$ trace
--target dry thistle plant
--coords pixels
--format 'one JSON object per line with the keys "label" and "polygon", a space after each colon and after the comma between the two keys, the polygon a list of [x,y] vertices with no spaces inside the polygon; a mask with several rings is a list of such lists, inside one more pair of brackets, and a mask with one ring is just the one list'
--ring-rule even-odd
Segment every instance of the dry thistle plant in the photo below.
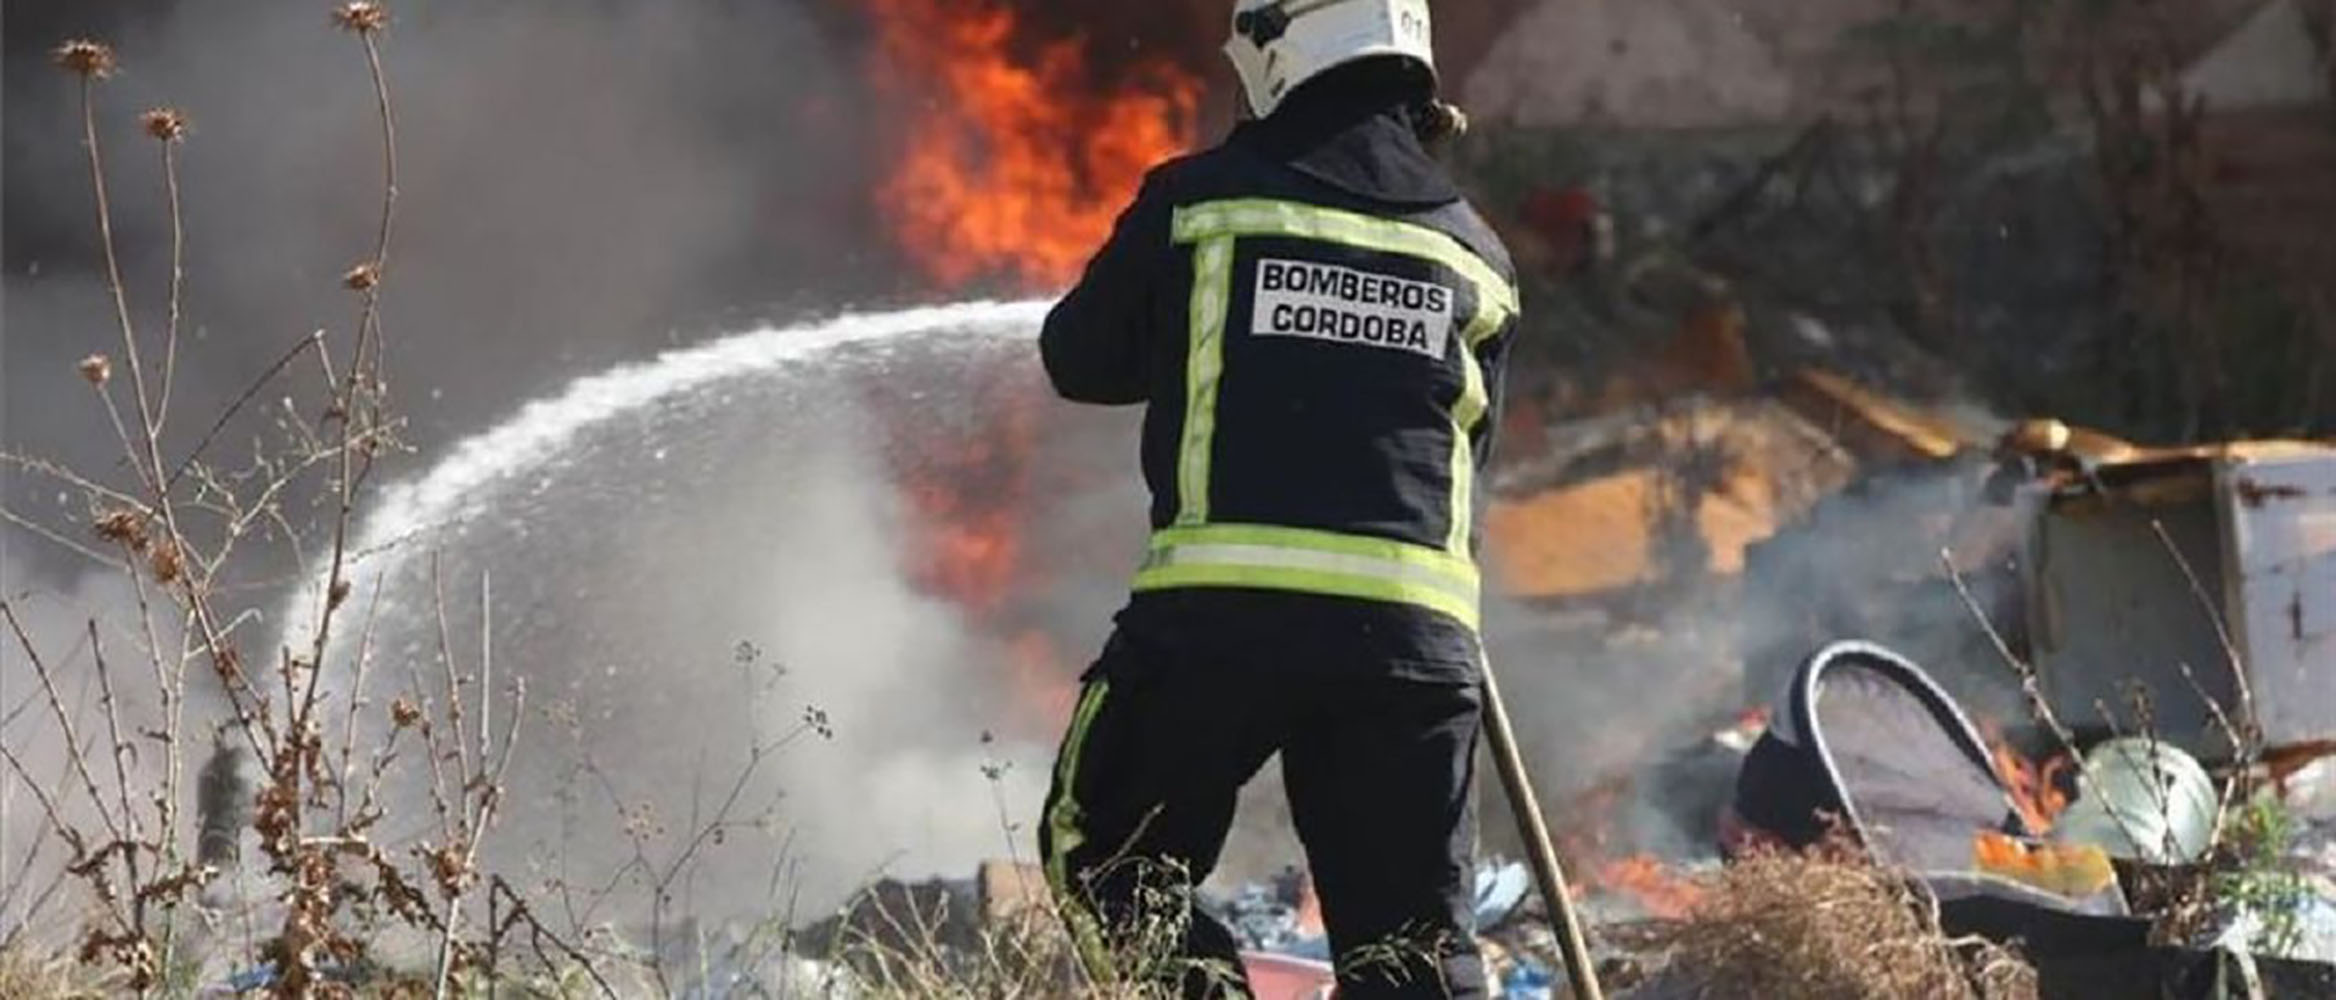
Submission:
{"label": "dry thistle plant", "polygon": [[388,13],[382,5],[371,0],[353,0],[343,4],[334,10],[333,17],[336,24],[346,30],[368,34],[378,32],[387,27]]}
{"label": "dry thistle plant", "polygon": [[[439,649],[441,676],[425,681],[416,670],[387,711],[366,711],[371,629],[335,628],[350,611],[353,519],[379,459],[399,448],[382,373],[381,275],[390,254],[397,178],[394,116],[378,44],[387,13],[376,3],[345,3],[334,19],[360,37],[381,124],[382,218],[368,255],[353,346],[341,355],[323,331],[302,338],[221,411],[191,448],[171,434],[185,257],[177,156],[189,133],[185,113],[164,106],[137,119],[160,149],[172,238],[166,326],[140,330],[122,276],[99,126],[100,83],[118,69],[112,49],[97,41],[73,40],[55,50],[55,63],[80,79],[81,132],[118,344],[76,365],[121,452],[102,474],[83,474],[44,460],[0,454],[8,465],[52,478],[85,497],[93,546],[10,511],[6,517],[115,572],[135,603],[126,620],[67,637],[34,636],[9,597],[0,597],[0,632],[38,683],[36,741],[0,740],[0,763],[39,807],[42,846],[63,851],[48,889],[0,886],[0,900],[27,893],[35,910],[64,904],[67,880],[85,896],[74,961],[112,976],[120,993],[190,992],[208,964],[273,965],[264,988],[277,997],[345,994],[333,976],[368,962],[368,930],[386,921],[432,936],[438,948],[420,995],[447,996],[454,982],[497,974],[482,962],[521,959],[503,940],[518,934],[543,966],[573,969],[587,958],[560,940],[482,869],[479,848],[495,826],[524,711],[524,687],[508,686],[514,709],[489,732],[490,664],[466,678],[451,648]],[[322,568],[314,620],[292,624],[305,645],[246,660],[267,609],[238,603],[278,596],[278,563]],[[267,891],[243,897],[244,943],[229,943],[208,892],[238,853],[242,828],[256,832]],[[434,828],[414,843],[374,840],[390,817],[392,773],[416,771]],[[261,447],[247,468],[221,467],[209,450],[261,398],[285,400],[262,414]],[[191,684],[214,682],[227,719],[215,727],[192,724]],[[56,748],[66,780],[37,773],[25,747]],[[295,361],[312,355],[323,373],[321,387],[291,384]],[[198,822],[180,807],[202,753]],[[94,705],[69,695],[68,670],[96,683]],[[311,551],[301,519],[320,521],[328,552]],[[125,643],[144,660],[143,680],[118,666]],[[463,706],[477,700],[475,727]]]}
{"label": "dry thistle plant", "polygon": [[188,128],[188,121],[182,112],[172,108],[155,108],[144,113],[140,119],[143,130],[151,137],[163,142],[180,142],[185,138]]}
{"label": "dry thistle plant", "polygon": [[361,291],[370,291],[380,284],[380,269],[375,263],[367,262],[352,267],[343,274],[342,285],[350,290]]}
{"label": "dry thistle plant", "polygon": [[112,368],[110,359],[102,353],[87,356],[77,364],[77,369],[85,380],[95,386],[103,386],[112,378]]}
{"label": "dry thistle plant", "polygon": [[66,70],[87,79],[103,79],[111,76],[118,68],[115,55],[110,46],[88,39],[74,39],[61,44],[53,53],[55,61]]}

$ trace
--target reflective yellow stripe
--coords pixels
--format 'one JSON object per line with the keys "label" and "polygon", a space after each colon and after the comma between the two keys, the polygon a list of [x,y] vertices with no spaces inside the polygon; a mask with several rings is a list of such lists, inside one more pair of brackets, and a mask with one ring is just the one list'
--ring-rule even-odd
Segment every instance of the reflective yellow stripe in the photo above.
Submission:
{"label": "reflective yellow stripe", "polygon": [[[1185,423],[1179,455],[1179,506],[1174,528],[1159,535],[1135,586],[1139,591],[1191,586],[1253,586],[1394,601],[1430,607],[1476,625],[1479,585],[1470,555],[1476,463],[1471,437],[1489,408],[1489,389],[1475,349],[1502,330],[1520,309],[1516,288],[1459,240],[1426,226],[1301,203],[1251,199],[1201,203],[1177,210],[1172,225],[1174,242],[1195,245],[1194,285],[1190,304]],[[1474,289],[1475,309],[1461,332],[1462,393],[1450,412],[1454,442],[1450,463],[1449,532],[1442,551],[1321,532],[1208,524],[1216,401],[1223,371],[1235,241],[1246,236],[1303,239],[1425,260],[1458,274]]]}
{"label": "reflective yellow stripe", "polygon": [[1180,454],[1178,524],[1195,525],[1207,522],[1216,404],[1223,367],[1224,336],[1230,304],[1234,247],[1230,236],[1204,240],[1195,251],[1194,280],[1191,298],[1187,370],[1188,392]]}
{"label": "reflective yellow stripe", "polygon": [[1090,975],[1109,978],[1112,968],[1108,947],[1080,887],[1073,884],[1068,862],[1071,852],[1085,843],[1084,812],[1076,797],[1080,760],[1094,723],[1109,693],[1109,680],[1098,679],[1086,684],[1060,751],[1054,778],[1059,792],[1045,818],[1049,832],[1047,856],[1044,860],[1047,879],[1060,901],[1066,924],[1073,936],[1075,952]]}
{"label": "reflective yellow stripe", "polygon": [[1520,309],[1515,287],[1457,239],[1433,229],[1406,222],[1294,202],[1251,199],[1200,203],[1176,211],[1173,223],[1174,239],[1179,243],[1198,243],[1216,239],[1259,236],[1307,239],[1428,260],[1453,270],[1474,285],[1479,308],[1463,332],[1466,342],[1472,346],[1497,333]]}
{"label": "reflective yellow stripe", "polygon": [[1058,893],[1070,896],[1073,889],[1068,868],[1068,854],[1084,843],[1085,836],[1081,826],[1085,814],[1077,799],[1076,788],[1080,761],[1089,732],[1108,695],[1108,680],[1098,679],[1088,684],[1075,711],[1060,752],[1055,777],[1059,792],[1046,817],[1050,833],[1048,855],[1045,861],[1048,879]]}
{"label": "reflective yellow stripe", "polygon": [[1451,464],[1450,534],[1447,541],[1447,551],[1456,556],[1469,557],[1473,518],[1476,459],[1471,435],[1490,407],[1489,393],[1482,367],[1472,350],[1462,349],[1461,356],[1465,382],[1462,395],[1452,411],[1454,442]]}
{"label": "reflective yellow stripe", "polygon": [[1211,525],[1191,528],[1170,528],[1157,533],[1134,588],[1139,591],[1192,587],[1259,587],[1410,604],[1443,612],[1473,628],[1478,624],[1479,573],[1468,560],[1445,551],[1388,540],[1303,529],[1249,525]]}

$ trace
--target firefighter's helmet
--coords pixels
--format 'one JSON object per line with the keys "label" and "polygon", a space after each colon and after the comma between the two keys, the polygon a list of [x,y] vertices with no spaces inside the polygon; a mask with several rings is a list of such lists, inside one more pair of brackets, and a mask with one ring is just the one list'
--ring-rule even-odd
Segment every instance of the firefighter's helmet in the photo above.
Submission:
{"label": "firefighter's helmet", "polygon": [[1237,0],[1227,53],[1243,84],[1251,112],[1260,119],[1271,115],[1294,89],[1324,72],[1367,57],[1392,56],[1416,61],[1432,78],[1435,72],[1431,15],[1428,0]]}

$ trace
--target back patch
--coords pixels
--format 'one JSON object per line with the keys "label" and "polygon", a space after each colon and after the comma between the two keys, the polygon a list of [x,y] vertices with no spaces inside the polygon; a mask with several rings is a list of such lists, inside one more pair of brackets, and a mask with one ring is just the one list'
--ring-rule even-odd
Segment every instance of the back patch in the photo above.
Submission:
{"label": "back patch", "polygon": [[1439,360],[1444,359],[1456,312],[1454,292],[1446,286],[1333,265],[1280,259],[1260,259],[1251,331],[1254,335],[1295,337],[1409,352]]}

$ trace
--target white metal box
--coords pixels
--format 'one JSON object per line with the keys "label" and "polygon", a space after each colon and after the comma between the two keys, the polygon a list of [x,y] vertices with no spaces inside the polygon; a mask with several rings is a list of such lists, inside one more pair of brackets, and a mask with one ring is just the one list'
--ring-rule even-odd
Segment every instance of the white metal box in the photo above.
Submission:
{"label": "white metal box", "polygon": [[2071,726],[2137,726],[2134,690],[2143,691],[2158,734],[2208,757],[2226,756],[2230,748],[2207,702],[2211,698],[2236,719],[2241,701],[2231,660],[2239,662],[2270,744],[2336,738],[2336,448],[2282,444],[2238,445],[2100,468],[2083,485],[2056,493],[2044,506],[2030,541],[2028,596],[2034,657],[2048,699]]}

